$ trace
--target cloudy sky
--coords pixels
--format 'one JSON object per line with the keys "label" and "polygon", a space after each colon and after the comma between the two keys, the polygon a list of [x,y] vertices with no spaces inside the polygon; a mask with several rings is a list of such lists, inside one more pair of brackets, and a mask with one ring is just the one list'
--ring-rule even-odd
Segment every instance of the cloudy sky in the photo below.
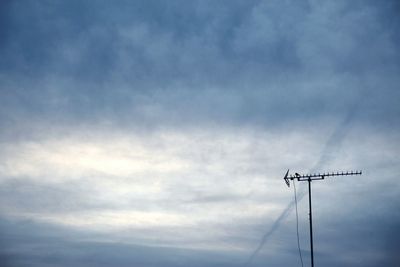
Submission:
{"label": "cloudy sky", "polygon": [[[56,1],[4,0],[0,4],[0,258],[2,266],[57,266],[220,267],[301,266],[297,245],[293,187],[287,188],[282,179],[287,169],[301,173],[332,171],[363,170],[363,176],[339,177],[313,183],[313,204],[315,263],[320,266],[399,266],[400,212],[400,123],[400,52],[400,6],[398,1],[305,1],[218,0]],[[305,266],[309,266],[308,209],[306,184],[297,184],[300,244]]]}

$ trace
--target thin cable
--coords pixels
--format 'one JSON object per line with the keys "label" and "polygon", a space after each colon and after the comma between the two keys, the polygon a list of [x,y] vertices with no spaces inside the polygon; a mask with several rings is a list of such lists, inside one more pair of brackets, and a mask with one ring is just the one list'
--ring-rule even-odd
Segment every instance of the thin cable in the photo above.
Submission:
{"label": "thin cable", "polygon": [[303,262],[301,250],[300,246],[299,231],[299,223],[298,216],[297,199],[297,195],[296,190],[295,181],[293,181],[294,194],[295,202],[296,220],[296,225],[297,241],[299,254],[301,262],[301,266],[304,267]]}

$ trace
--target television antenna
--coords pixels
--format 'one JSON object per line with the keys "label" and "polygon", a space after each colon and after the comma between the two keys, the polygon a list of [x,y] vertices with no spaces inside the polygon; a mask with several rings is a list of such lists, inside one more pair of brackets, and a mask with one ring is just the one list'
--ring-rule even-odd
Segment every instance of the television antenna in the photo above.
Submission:
{"label": "television antenna", "polygon": [[307,181],[308,183],[309,206],[310,233],[310,237],[311,259],[311,266],[314,267],[313,243],[312,217],[311,191],[311,182],[315,180],[324,180],[326,177],[341,176],[362,175],[362,171],[354,171],[325,173],[321,174],[320,173],[316,174],[308,174],[304,175],[297,173],[293,175],[289,175],[289,169],[288,169],[283,179],[288,187],[290,187],[290,180],[295,180],[296,178],[298,182]]}

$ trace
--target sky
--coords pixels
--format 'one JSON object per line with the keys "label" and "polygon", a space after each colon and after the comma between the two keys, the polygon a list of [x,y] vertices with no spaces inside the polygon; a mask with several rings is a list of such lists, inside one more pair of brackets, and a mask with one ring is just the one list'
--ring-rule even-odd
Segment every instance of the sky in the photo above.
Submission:
{"label": "sky", "polygon": [[[400,52],[400,5],[398,1],[341,1],[182,0],[88,1],[5,0],[0,3],[0,263],[6,267],[34,266],[242,267],[279,266],[301,266],[297,243],[293,185],[288,189],[282,179],[286,171],[303,173],[362,170],[362,176],[335,177],[312,183],[314,251],[315,266],[361,266],[366,267],[399,266],[400,211],[400,134]],[[307,184],[297,182],[297,190],[300,246],[305,266],[310,266]]]}

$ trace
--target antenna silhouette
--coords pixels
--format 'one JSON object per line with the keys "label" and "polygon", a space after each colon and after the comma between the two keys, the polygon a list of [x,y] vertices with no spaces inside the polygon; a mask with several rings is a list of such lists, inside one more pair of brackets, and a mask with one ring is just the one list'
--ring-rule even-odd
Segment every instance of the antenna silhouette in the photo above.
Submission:
{"label": "antenna silhouette", "polygon": [[307,181],[308,183],[309,205],[309,209],[310,231],[310,237],[311,259],[311,266],[314,267],[313,243],[312,218],[312,214],[311,193],[311,182],[314,180],[324,180],[326,176],[327,177],[340,176],[361,175],[363,171],[354,171],[325,173],[321,174],[320,173],[316,174],[310,174],[302,175],[298,173],[296,173],[293,175],[289,175],[289,169],[288,169],[283,179],[288,187],[290,187],[290,180],[294,180],[297,179],[297,181]]}

